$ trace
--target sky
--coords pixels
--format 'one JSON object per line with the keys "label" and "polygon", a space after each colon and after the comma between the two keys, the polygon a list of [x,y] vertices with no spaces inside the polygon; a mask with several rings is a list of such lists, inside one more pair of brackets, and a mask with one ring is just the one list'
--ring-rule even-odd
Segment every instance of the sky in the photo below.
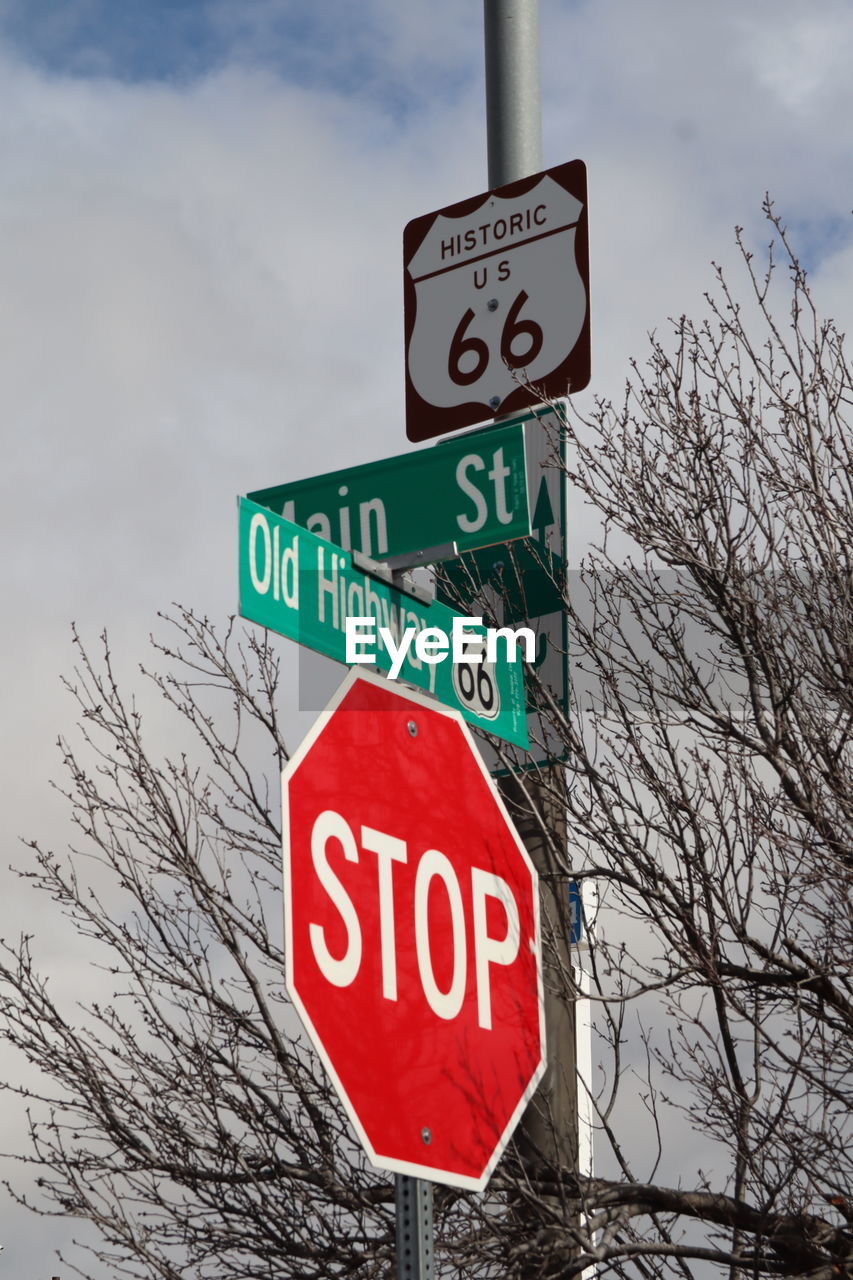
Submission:
{"label": "sky", "polygon": [[[486,189],[482,5],[473,0],[0,0],[0,420],[6,555],[2,556],[4,821],[3,900],[15,930],[33,907],[5,866],[21,859],[20,836],[62,842],[63,816],[47,784],[60,773],[55,741],[74,716],[58,677],[71,666],[70,622],[92,641],[105,625],[127,670],[140,660],[158,612],[177,600],[219,619],[236,610],[236,494],[405,451],[401,233],[408,220]],[[715,260],[736,269],[733,230],[739,224],[758,251],[769,239],[760,206],[769,192],[812,276],[819,306],[846,328],[853,296],[853,198],[847,120],[853,118],[853,11],[846,0],[679,0],[540,0],[544,164],[585,159],[589,175],[593,378],[585,397],[619,395],[631,355],[643,359],[649,330],[665,333],[669,315],[699,314]],[[0,1216],[1,1268],[15,1275],[55,1275],[49,1249],[72,1233],[9,1209]],[[589,513],[571,511],[570,545],[576,558],[595,530]],[[5,1098],[0,1147],[14,1140],[18,1122]],[[295,673],[295,648],[282,639],[282,657]],[[293,710],[294,744],[308,723]]]}

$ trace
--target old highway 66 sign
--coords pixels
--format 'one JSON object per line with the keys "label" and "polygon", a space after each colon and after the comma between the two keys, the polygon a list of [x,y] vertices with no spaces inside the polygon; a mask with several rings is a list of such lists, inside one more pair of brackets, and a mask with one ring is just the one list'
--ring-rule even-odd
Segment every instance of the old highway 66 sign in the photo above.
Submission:
{"label": "old highway 66 sign", "polygon": [[411,221],[404,231],[407,436],[420,441],[583,388],[589,380],[588,254],[586,172],[583,162],[576,160]]}

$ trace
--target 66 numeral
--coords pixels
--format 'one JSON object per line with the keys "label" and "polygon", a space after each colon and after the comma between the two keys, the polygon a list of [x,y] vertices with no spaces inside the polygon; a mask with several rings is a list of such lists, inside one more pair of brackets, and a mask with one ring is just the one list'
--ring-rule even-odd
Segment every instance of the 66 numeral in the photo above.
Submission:
{"label": "66 numeral", "polygon": [[485,720],[495,720],[500,713],[501,700],[495,677],[495,671],[492,664],[461,661],[454,664],[452,681],[455,692],[462,708]]}
{"label": "66 numeral", "polygon": [[460,664],[458,671],[459,687],[461,696],[466,703],[473,704],[475,700],[475,689],[477,698],[485,713],[491,712],[494,704],[495,692],[494,685],[489,671],[482,665],[476,666],[476,678],[474,664]]}
{"label": "66 numeral", "polygon": [[[500,354],[502,361],[512,369],[528,365],[540,354],[544,341],[544,335],[541,326],[533,320],[520,318],[520,313],[529,296],[526,291],[521,290],[510,307],[501,333]],[[490,360],[490,351],[486,341],[473,335],[466,336],[466,332],[476,313],[470,307],[463,315],[454,333],[448,356],[448,375],[456,385],[469,386],[476,382],[484,375]],[[461,368],[462,361],[466,357],[474,356],[473,367]],[[523,343],[522,350],[518,349],[519,340]]]}

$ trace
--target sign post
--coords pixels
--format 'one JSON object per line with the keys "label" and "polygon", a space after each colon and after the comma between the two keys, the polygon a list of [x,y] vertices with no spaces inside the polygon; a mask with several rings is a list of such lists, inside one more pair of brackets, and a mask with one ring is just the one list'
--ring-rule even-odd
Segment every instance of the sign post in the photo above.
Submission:
{"label": "sign post", "polygon": [[435,1274],[433,1238],[433,1190],[431,1181],[397,1174],[395,1180],[397,1280],[434,1280]]}
{"label": "sign post", "polygon": [[[504,596],[506,625],[539,624],[538,666],[558,658],[558,696],[566,697],[565,623],[559,584],[566,562],[562,466],[545,456],[541,403],[585,388],[590,377],[586,168],[579,160],[541,171],[538,70],[538,0],[484,0],[490,190],[409,222],[404,234],[407,436],[418,442],[497,418],[500,422],[435,449],[257,491],[240,501],[240,613],[252,620],[348,663],[344,620],[367,617],[386,638],[375,661],[440,702],[366,672],[352,671],[281,775],[287,989],[372,1163],[397,1175],[397,1280],[433,1280],[432,1182],[482,1190],[545,1072],[545,1024],[559,1068],[546,1076],[546,1107],[553,1124],[531,1117],[524,1123],[531,1149],[565,1167],[578,1163],[574,1008],[543,991],[538,864],[549,873],[548,916],[564,924],[570,903],[548,849],[564,846],[563,770],[544,743],[542,783],[505,778],[498,792],[462,718],[525,750],[529,745],[521,663],[495,660],[458,670],[400,650],[403,635],[449,638],[459,614],[394,578],[394,569],[466,557],[461,566]],[[549,959],[557,974],[565,971],[576,936],[556,932]],[[534,407],[531,425],[506,419]],[[510,808],[521,816],[524,840],[513,825]]]}
{"label": "sign post", "polygon": [[[525,1121],[525,1133],[532,1151],[546,1152],[557,1166],[577,1167],[579,1160],[577,1065],[577,1032],[574,1003],[559,997],[560,975],[570,971],[571,954],[568,936],[567,904],[556,890],[560,880],[560,868],[554,866],[548,845],[566,848],[566,807],[559,801],[565,785],[565,770],[560,763],[542,769],[541,781],[527,780],[537,814],[530,813],[530,801],[514,779],[508,777],[502,787],[508,803],[518,802],[520,811],[529,813],[524,834],[527,847],[537,866],[548,874],[552,888],[545,896],[547,913],[557,926],[549,940],[548,964],[553,967],[546,1016],[552,1063],[561,1065],[548,1071],[542,1085],[543,1103],[541,1116],[532,1111]],[[484,0],[488,165],[488,181],[492,187],[515,183],[542,168],[538,36],[538,0]],[[545,393],[557,398],[582,388],[589,379],[589,309],[581,339],[586,349],[580,376],[570,377],[571,384]],[[566,563],[565,525],[560,531],[562,561]],[[586,232],[579,222],[577,241],[582,247]],[[565,634],[562,619],[559,637],[551,636],[557,645]],[[540,829],[542,820],[547,825],[547,835]]]}

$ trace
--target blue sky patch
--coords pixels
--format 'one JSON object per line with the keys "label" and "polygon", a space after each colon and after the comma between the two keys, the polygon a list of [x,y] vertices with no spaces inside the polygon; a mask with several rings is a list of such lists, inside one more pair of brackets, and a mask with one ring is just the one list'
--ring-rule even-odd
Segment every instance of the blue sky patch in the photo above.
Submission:
{"label": "blue sky patch", "polygon": [[89,77],[109,77],[134,82],[152,79],[193,79],[216,66],[226,53],[213,18],[218,5],[202,0],[6,0],[0,9],[0,34],[26,60],[55,73]]}
{"label": "blue sky patch", "polygon": [[402,46],[393,39],[407,23],[398,24],[393,34],[382,4],[349,0],[193,0],[0,0],[0,39],[27,62],[54,74],[85,78],[108,78],[130,83],[153,82],[190,83],[227,65],[260,68],[293,84],[373,100],[394,115],[403,117],[427,95],[453,98],[470,85],[472,76],[481,74],[479,47],[476,68],[470,62],[471,49],[460,49],[451,57],[440,40],[431,53],[417,46],[416,36]]}

